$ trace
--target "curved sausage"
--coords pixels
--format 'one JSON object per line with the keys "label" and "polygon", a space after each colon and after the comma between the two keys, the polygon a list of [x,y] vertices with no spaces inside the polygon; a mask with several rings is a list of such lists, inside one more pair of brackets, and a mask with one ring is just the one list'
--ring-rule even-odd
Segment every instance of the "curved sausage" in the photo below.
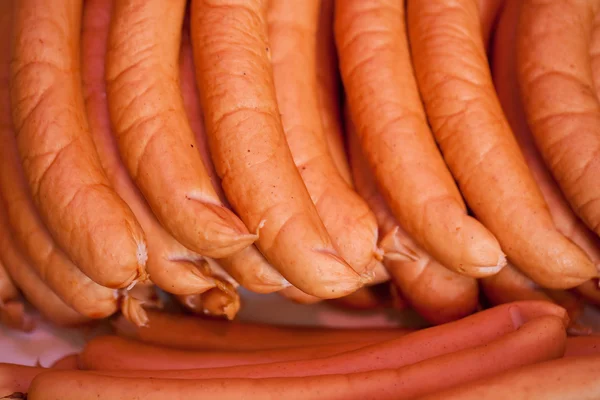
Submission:
{"label": "curved sausage", "polygon": [[168,2],[141,0],[115,3],[109,35],[106,59],[106,88],[109,110],[116,140],[124,165],[161,224],[184,246],[204,256],[219,257],[230,255],[252,244],[256,238],[233,213],[221,204],[213,188],[204,166],[194,146],[196,140],[187,120],[179,84],[179,53],[186,2],[182,0]]}
{"label": "curved sausage", "polygon": [[492,80],[481,33],[481,18],[476,0],[443,0],[435,2],[412,1],[408,8],[408,27],[415,72],[429,121],[444,157],[473,213],[497,238],[512,263],[537,283],[545,287],[556,289],[572,288],[597,275],[597,270],[584,252],[556,229],[543,197],[525,161],[499,103]]}
{"label": "curved sausage", "polygon": [[460,193],[437,148],[428,125],[413,72],[405,26],[404,1],[390,0],[371,2],[360,0],[336,1],[334,28],[342,77],[347,96],[348,107],[365,155],[383,195],[393,214],[415,241],[437,260],[454,271],[473,277],[487,276],[498,272],[507,262],[496,238],[479,222],[468,215]]}
{"label": "curved sausage", "polygon": [[113,190],[101,166],[90,135],[81,89],[80,58],[80,37],[82,0],[69,0],[54,4],[41,0],[24,0],[16,3],[10,74],[11,105],[16,138],[25,176],[34,202],[52,237],[78,268],[98,284],[113,288],[126,288],[138,281],[146,280],[145,264],[147,256],[143,231],[128,206]]}
{"label": "curved sausage", "polygon": [[438,324],[461,318],[475,311],[478,305],[479,292],[477,282],[474,278],[463,276],[448,269],[436,261],[412,239],[396,220],[381,195],[365,158],[351,121],[348,118],[346,123],[351,167],[357,191],[367,202],[375,214],[380,228],[380,246],[384,252],[384,264],[406,300],[417,312],[430,322]]}
{"label": "curved sausage", "polygon": [[105,75],[105,66],[109,29],[113,0],[89,0],[84,3],[82,30],[82,78],[84,98],[92,137],[103,168],[116,191],[132,210],[144,231],[148,245],[148,257],[146,268],[152,281],[162,289],[171,293],[184,295],[203,292],[215,286],[213,281],[202,274],[197,265],[205,262],[201,256],[187,249],[166,232],[154,215],[145,200],[129,177],[120,157],[110,124],[106,92]]}
{"label": "curved sausage", "polygon": [[378,329],[340,329],[309,327],[277,326],[247,323],[208,320],[178,315],[174,315],[147,310],[150,321],[147,327],[140,328],[133,326],[121,317],[113,321],[113,326],[118,335],[136,339],[147,343],[183,349],[242,350],[280,349],[284,348],[346,343],[364,341],[379,341],[388,340],[405,334],[407,330],[402,328]]}
{"label": "curved sausage", "polygon": [[80,362],[84,369],[103,370],[137,370],[143,365],[145,370],[161,370],[223,367],[239,365],[252,365],[283,361],[299,360],[324,357],[349,351],[366,346],[371,342],[361,342],[338,344],[329,344],[306,347],[290,348],[271,350],[237,351],[196,351],[173,349],[145,344],[132,340],[125,339],[115,336],[102,336],[93,339],[87,343],[79,358]]}
{"label": "curved sausage", "polygon": [[556,2],[532,0],[522,3],[517,31],[517,76],[527,121],[536,144],[545,162],[574,211],[596,234],[600,236],[600,187],[597,183],[597,178],[600,174],[600,103],[594,82],[592,67],[592,37],[600,10],[600,0]]}
{"label": "curved sausage", "polygon": [[569,400],[592,399],[600,397],[600,383],[597,377],[600,372],[600,356],[559,359],[521,367],[493,376],[476,381],[424,397],[420,397],[419,400],[477,400],[481,399],[498,400],[509,398],[516,400],[542,399],[547,400]]}
{"label": "curved sausage", "polygon": [[[30,265],[18,273],[20,278],[36,273],[39,277],[26,284],[27,289],[19,282],[20,287],[28,298],[39,294],[30,293],[37,286],[45,286],[44,295],[52,291],[70,307],[62,305],[58,306],[69,318],[81,320],[82,316],[75,317],[76,312],[91,318],[102,318],[113,314],[118,308],[116,291],[99,285],[86,276],[67,256],[56,244],[40,218],[30,196],[30,192],[24,176],[15,141],[10,114],[8,86],[9,75],[8,42],[2,40],[1,59],[0,108],[0,197],[5,233],[10,239],[10,247],[15,246],[11,252],[13,256],[23,261],[14,260],[18,264],[26,263]],[[7,262],[6,267],[16,269],[17,265]],[[63,302],[52,300],[53,306]],[[12,13],[4,13],[5,18]],[[47,311],[50,306],[42,306]],[[5,6],[13,2],[4,2]],[[45,68],[43,62],[39,68]],[[13,279],[18,279],[12,272]],[[19,29],[19,25],[15,25],[15,29]],[[16,18],[10,21],[17,22]],[[67,312],[69,308],[75,309]]]}
{"label": "curved sausage", "polygon": [[191,2],[191,34],[198,87],[204,112],[207,137],[213,160],[225,193],[233,208],[252,231],[260,230],[257,246],[271,264],[292,284],[307,294],[322,298],[337,298],[354,291],[363,285],[361,277],[338,255],[295,166],[282,129],[273,82],[267,37],[266,0],[252,0],[241,3],[236,0],[197,0]]}
{"label": "curved sausage", "polygon": [[[201,157],[215,191],[224,205],[230,207],[221,187],[221,181],[217,175],[210,155],[204,126],[203,115],[195,80],[195,68],[189,34],[189,23],[184,22],[184,31],[182,35],[182,43],[180,55],[181,81],[181,90],[188,119],[196,138],[196,146]],[[277,270],[273,268],[253,244],[234,254],[217,260],[219,264],[234,280],[247,289],[259,293],[272,293],[289,286],[289,282],[285,280]]]}

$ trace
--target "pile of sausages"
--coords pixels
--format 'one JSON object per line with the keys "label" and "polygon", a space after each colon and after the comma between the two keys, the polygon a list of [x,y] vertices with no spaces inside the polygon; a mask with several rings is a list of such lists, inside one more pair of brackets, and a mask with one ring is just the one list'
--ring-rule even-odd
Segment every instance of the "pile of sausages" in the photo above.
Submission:
{"label": "pile of sausages", "polygon": [[217,399],[258,399],[275,398],[298,399],[507,399],[597,399],[600,395],[600,339],[591,336],[567,337],[568,316],[564,309],[547,301],[523,301],[497,306],[453,322],[413,332],[405,329],[361,329],[303,328],[205,320],[149,310],[149,328],[139,328],[121,317],[113,322],[117,335],[99,336],[89,341],[81,353],[69,355],[47,368],[0,364],[0,395],[31,400],[85,400],[182,399],[210,397]]}
{"label": "pile of sausages", "polygon": [[[186,317],[157,313],[159,288],[190,312],[231,321],[241,306],[238,287],[262,294],[275,293],[302,304],[331,301],[369,308],[373,285],[385,283],[397,302],[413,309],[436,327],[402,336],[400,332],[354,332],[352,338],[294,345],[294,337],[344,337],[345,333],[330,331],[308,334],[276,328],[282,348],[239,358],[210,353],[210,361],[223,358],[236,365],[283,362],[272,367],[189,372],[201,381],[161,381],[187,374],[135,374],[43,374],[33,383],[31,398],[84,399],[92,393],[54,392],[67,377],[98,388],[106,398],[130,398],[143,389],[144,396],[189,397],[201,393],[233,398],[241,392],[265,396],[344,398],[408,398],[438,390],[469,380],[564,355],[565,334],[591,334],[578,319],[586,305],[600,305],[600,62],[600,0],[190,0],[2,0],[0,10],[0,323],[24,331],[34,329],[34,319],[25,310],[25,299],[55,325],[74,326],[113,316],[133,324],[127,330],[157,345],[187,347],[189,339],[166,338]],[[208,367],[204,354],[174,353],[113,338],[114,342],[90,342],[80,361],[86,368],[112,370],[154,365],[176,369]],[[488,393],[494,385],[527,385],[560,369],[600,369],[594,358],[589,364],[562,360],[538,370],[523,369],[470,388],[468,393]],[[296,365],[287,362],[324,355],[331,363]],[[213,331],[242,329],[227,321],[196,322],[217,324]],[[236,351],[234,339],[221,343],[221,351]],[[512,321],[508,332],[497,327],[508,318]],[[108,365],[94,364],[114,353]],[[97,351],[97,362],[84,356]],[[498,306],[474,314],[484,305]],[[463,398],[459,390],[447,398]],[[550,392],[550,385],[532,389]],[[493,355],[505,353],[506,363]]]}

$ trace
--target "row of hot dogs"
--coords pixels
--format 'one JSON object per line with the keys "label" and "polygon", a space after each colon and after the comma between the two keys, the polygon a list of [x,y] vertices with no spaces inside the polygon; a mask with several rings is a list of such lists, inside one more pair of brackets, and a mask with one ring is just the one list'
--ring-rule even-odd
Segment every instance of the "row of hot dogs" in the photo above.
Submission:
{"label": "row of hot dogs", "polygon": [[66,399],[109,399],[113,400],[215,397],[221,399],[253,399],[276,398],[303,399],[504,399],[596,399],[600,394],[597,375],[600,370],[600,340],[596,337],[567,337],[565,329],[569,319],[564,309],[545,301],[527,301],[498,306],[447,324],[412,332],[405,329],[360,329],[304,328],[204,320],[153,311],[149,312],[150,328],[137,328],[122,317],[114,322],[117,336],[100,336],[89,341],[81,353],[67,356],[48,368],[0,364],[0,394],[32,400]]}

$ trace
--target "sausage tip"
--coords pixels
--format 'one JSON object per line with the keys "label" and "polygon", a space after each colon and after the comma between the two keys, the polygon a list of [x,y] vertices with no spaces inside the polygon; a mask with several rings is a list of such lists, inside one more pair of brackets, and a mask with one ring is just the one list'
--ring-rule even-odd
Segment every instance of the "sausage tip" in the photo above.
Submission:
{"label": "sausage tip", "polygon": [[149,320],[147,315],[145,311],[142,306],[143,301],[134,298],[130,296],[126,296],[123,300],[121,311],[124,317],[138,327],[144,327],[148,325]]}

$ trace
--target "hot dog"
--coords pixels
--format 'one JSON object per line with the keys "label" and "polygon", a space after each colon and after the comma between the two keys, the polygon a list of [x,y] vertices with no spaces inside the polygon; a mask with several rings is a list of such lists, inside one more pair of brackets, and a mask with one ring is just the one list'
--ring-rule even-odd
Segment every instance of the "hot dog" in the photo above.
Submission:
{"label": "hot dog", "polygon": [[[362,199],[348,186],[337,169],[329,150],[321,119],[317,73],[317,58],[316,49],[321,39],[317,36],[320,8],[320,1],[301,1],[271,0],[267,15],[276,95],[286,139],[297,167],[321,218],[336,248],[344,260],[367,281],[372,280],[373,270],[381,257],[377,248],[377,224],[374,216]],[[297,68],[302,63],[306,63],[304,68]]]}
{"label": "hot dog", "polygon": [[529,1],[521,4],[516,40],[517,75],[527,122],[540,154],[574,211],[596,235],[600,235],[600,188],[597,184],[597,177],[600,173],[600,137],[598,125],[600,121],[600,107],[592,70],[591,47],[596,18],[600,10],[600,1],[557,2]]}
{"label": "hot dog", "polygon": [[[182,35],[182,42],[180,56],[181,89],[188,120],[196,138],[196,146],[201,157],[215,191],[225,206],[230,207],[221,187],[221,181],[217,175],[209,151],[204,126],[202,110],[195,80],[195,68],[189,34],[189,21],[184,21],[184,31]],[[220,266],[237,282],[242,286],[252,291],[260,293],[269,293],[277,291],[290,285],[279,272],[270,265],[265,258],[258,250],[254,244],[230,256],[217,259]]]}
{"label": "hot dog", "polygon": [[[349,110],[363,150],[384,198],[396,218],[420,246],[442,264],[454,271],[474,277],[488,276],[498,272],[507,262],[496,238],[478,221],[467,215],[465,204],[437,148],[428,125],[412,69],[404,19],[404,1],[389,0],[373,3],[360,0],[336,1],[334,28],[342,77],[346,91]],[[373,32],[372,26],[379,27]]]}
{"label": "hot dog", "polygon": [[592,357],[578,357],[555,360],[523,367],[507,371],[501,374],[473,382],[445,391],[419,398],[419,400],[475,400],[480,399],[501,400],[509,397],[516,400],[534,399],[555,400],[569,400],[594,399],[600,397],[600,384],[597,377],[600,372],[600,356]]}
{"label": "hot dog", "polygon": [[324,357],[349,351],[369,345],[371,342],[358,342],[338,344],[329,344],[304,347],[286,348],[271,350],[237,351],[196,351],[173,349],[146,344],[114,336],[101,336],[88,342],[79,357],[79,361],[84,369],[107,370],[132,370],[139,369],[141,365],[146,370],[157,370],[225,367],[230,366],[264,364],[282,361],[300,360]]}
{"label": "hot dog", "polygon": [[[204,256],[217,257],[230,255],[250,245],[256,238],[233,213],[221,204],[213,188],[204,166],[194,146],[195,139],[187,120],[179,85],[179,52],[186,1],[166,2],[160,1],[116,2],[110,29],[106,65],[106,86],[110,116],[119,150],[126,168],[162,225],[184,246]],[[146,50],[140,52],[140,45]],[[140,79],[141,75],[150,79]]]}
{"label": "hot dog", "polygon": [[119,316],[113,324],[117,334],[139,340],[143,342],[177,348],[188,349],[235,350],[258,350],[345,343],[361,341],[379,341],[393,338],[405,334],[407,330],[400,328],[378,329],[341,329],[279,326],[234,322],[203,320],[193,317],[188,317],[157,312],[152,310],[147,310],[150,320],[148,327],[136,328]]}
{"label": "hot dog", "polygon": [[81,90],[80,57],[80,37],[82,0],[70,0],[54,5],[42,0],[17,1],[13,16],[12,55],[10,66],[10,86],[12,113],[19,153],[32,199],[52,237],[78,268],[98,284],[113,288],[126,288],[137,281],[146,279],[145,264],[147,256],[144,234],[130,209],[112,188],[101,166],[91,138]]}
{"label": "hot dog", "polygon": [[362,150],[351,121],[347,118],[346,123],[351,167],[357,191],[364,198],[375,214],[379,225],[381,239],[379,244],[384,252],[384,263],[392,277],[392,281],[396,284],[409,304],[426,319],[433,323],[442,323],[457,319],[469,314],[475,310],[478,304],[478,287],[476,279],[460,275],[444,267],[436,261],[412,239],[393,216],[378,189]]}
{"label": "hot dog", "polygon": [[197,265],[205,263],[202,256],[189,250],[174,239],[160,224],[130,178],[120,157],[110,124],[106,92],[105,75],[105,66],[109,29],[113,0],[92,0],[85,1],[82,26],[82,78],[84,98],[92,137],[103,168],[116,191],[131,208],[143,229],[148,243],[148,257],[146,268],[153,282],[162,289],[171,293],[184,295],[204,292],[215,285],[211,279],[203,275]]}
{"label": "hot dog", "polygon": [[[197,83],[200,94],[209,146],[216,169],[229,202],[251,231],[260,230],[257,245],[270,263],[292,284],[307,294],[323,298],[339,297],[354,291],[362,285],[362,279],[338,255],[294,163],[282,129],[272,76],[266,23],[267,0],[251,0],[242,4],[234,0],[218,0],[211,2],[198,0],[191,3],[191,34]],[[302,232],[301,241],[297,233]]]}
{"label": "hot dog", "polygon": [[[9,77],[9,50],[7,41],[1,41],[0,58],[1,79],[0,118],[0,198],[3,229],[8,241],[5,248],[10,250],[14,262],[6,262],[6,267],[11,269],[11,275],[25,293],[28,298],[36,297],[39,305],[42,300],[37,293],[32,293],[38,286],[46,297],[51,289],[63,301],[49,300],[59,313],[65,314],[66,319],[82,320],[82,315],[91,318],[101,318],[113,314],[118,308],[118,297],[115,291],[96,284],[77,267],[57,245],[39,216],[30,195],[19,158],[10,114]],[[23,282],[26,276],[33,274],[40,276],[29,282]],[[17,265],[29,264],[23,271],[17,271]],[[2,25],[3,29],[10,29],[7,19]],[[48,304],[41,307],[48,312],[53,308]],[[4,7],[11,7],[12,1],[3,2]],[[12,12],[2,13],[4,18],[10,17]],[[17,18],[9,20],[16,24]]]}
{"label": "hot dog", "polygon": [[[597,275],[596,269],[584,252],[556,229],[543,197],[525,161],[502,110],[495,92],[481,34],[481,22],[477,0],[445,0],[436,2],[414,2],[408,9],[408,26],[415,72],[429,121],[444,157],[472,211],[483,224],[494,233],[512,263],[537,283],[545,287],[556,289],[572,288]],[[460,25],[460,31],[451,28]]]}

